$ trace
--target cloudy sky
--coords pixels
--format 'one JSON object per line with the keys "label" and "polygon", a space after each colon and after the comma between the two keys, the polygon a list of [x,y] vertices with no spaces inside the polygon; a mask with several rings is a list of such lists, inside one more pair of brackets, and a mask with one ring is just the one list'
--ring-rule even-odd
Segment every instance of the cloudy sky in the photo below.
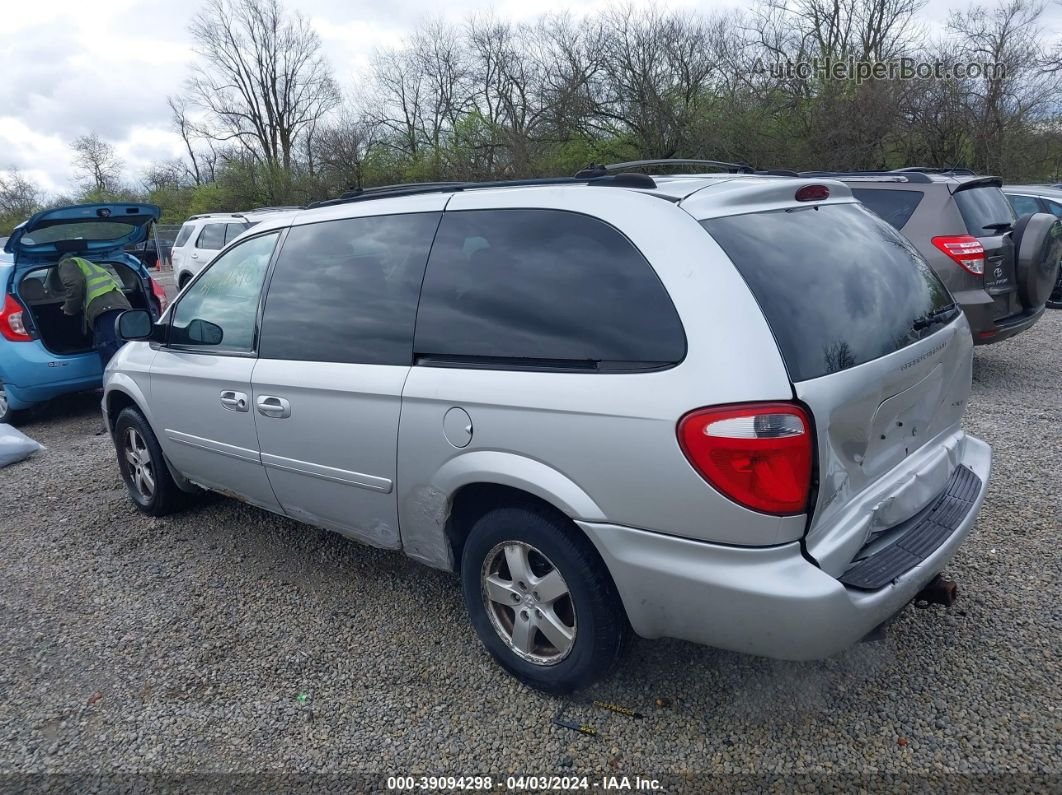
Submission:
{"label": "cloudy sky", "polygon": [[[194,56],[187,29],[198,0],[108,0],[99,4],[80,0],[51,0],[40,4],[24,0],[8,0],[4,5],[0,55],[0,170],[17,167],[51,194],[72,189],[72,168],[69,144],[76,136],[93,131],[114,145],[126,166],[128,179],[135,179],[150,162],[180,155],[180,141],[170,129],[165,97],[178,91]],[[445,5],[427,0],[287,0],[287,6],[309,16],[322,38],[327,56],[344,88],[354,88],[374,48],[396,43],[430,13],[460,20],[473,11],[493,10],[500,16],[519,20],[550,10],[569,8],[576,13],[592,12],[609,4],[607,0],[455,0]],[[941,28],[950,8],[966,7],[968,0],[930,0],[921,17],[930,30]],[[1054,4],[1043,17],[1047,30],[1062,32],[1062,6]],[[716,4],[691,0],[671,0],[669,7],[706,9]],[[636,4],[649,5],[652,0],[635,0]]]}

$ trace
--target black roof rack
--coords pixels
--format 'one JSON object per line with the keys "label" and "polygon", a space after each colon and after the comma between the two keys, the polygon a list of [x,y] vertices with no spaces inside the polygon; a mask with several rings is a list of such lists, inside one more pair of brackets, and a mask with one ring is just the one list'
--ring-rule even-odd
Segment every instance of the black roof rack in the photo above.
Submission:
{"label": "black roof rack", "polygon": [[581,185],[622,187],[654,190],[657,186],[652,177],[642,174],[621,174],[587,177],[562,177],[471,182],[436,182],[397,184],[348,191],[338,198],[308,204],[307,209],[384,198],[437,193],[459,192],[467,190],[494,188],[583,184]]}
{"label": "black roof rack", "polygon": [[631,161],[613,164],[591,164],[577,173],[576,178],[604,177],[618,171],[655,166],[692,165],[714,168],[732,173],[754,173],[754,169],[747,163],[732,163],[723,161],[694,159],[654,159]]}

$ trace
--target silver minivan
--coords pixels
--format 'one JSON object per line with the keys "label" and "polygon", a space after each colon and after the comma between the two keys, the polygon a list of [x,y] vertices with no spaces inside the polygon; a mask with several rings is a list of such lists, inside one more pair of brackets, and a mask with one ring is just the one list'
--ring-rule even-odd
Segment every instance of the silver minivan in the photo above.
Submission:
{"label": "silver minivan", "polygon": [[103,408],[130,496],[149,515],[165,515],[205,488],[459,574],[471,622],[487,650],[508,670],[532,686],[557,693],[584,686],[611,670],[630,631],[647,638],[673,637],[752,654],[799,660],[826,657],[859,641],[903,609],[946,565],[973,527],[990,479],[991,449],[960,427],[971,386],[972,338],[960,307],[913,246],[836,181],[734,174],[658,177],[621,173],[526,184],[412,186],[362,194],[263,221],[231,244],[189,284],[158,323],[134,310],[118,324],[127,343],[107,369]]}

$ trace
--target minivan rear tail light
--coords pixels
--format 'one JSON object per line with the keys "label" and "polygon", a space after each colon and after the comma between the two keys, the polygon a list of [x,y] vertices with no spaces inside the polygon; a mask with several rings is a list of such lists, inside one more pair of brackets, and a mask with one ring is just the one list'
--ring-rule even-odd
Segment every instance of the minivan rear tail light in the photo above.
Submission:
{"label": "minivan rear tail light", "polygon": [[795,194],[795,199],[800,202],[815,201],[820,201],[828,199],[830,194],[829,187],[822,185],[807,185],[798,189]]}
{"label": "minivan rear tail light", "polygon": [[985,249],[979,240],[971,235],[960,235],[958,236],[937,236],[932,239],[933,245],[972,275],[980,276],[984,274],[985,260]]}
{"label": "minivan rear tail light", "polygon": [[763,403],[698,409],[680,419],[677,431],[681,448],[695,470],[711,485],[728,498],[752,510],[773,515],[792,515],[806,512],[811,488],[813,449],[812,428],[807,413],[797,405],[786,403]]}
{"label": "minivan rear tail light", "polygon": [[153,294],[159,302],[159,310],[160,314],[165,311],[168,305],[168,300],[164,288],[155,280],[148,276]]}
{"label": "minivan rear tail light", "polygon": [[6,294],[0,316],[0,334],[5,339],[12,342],[29,341],[34,339],[33,335],[28,331],[23,321],[23,314],[24,310],[20,303],[10,294]]}

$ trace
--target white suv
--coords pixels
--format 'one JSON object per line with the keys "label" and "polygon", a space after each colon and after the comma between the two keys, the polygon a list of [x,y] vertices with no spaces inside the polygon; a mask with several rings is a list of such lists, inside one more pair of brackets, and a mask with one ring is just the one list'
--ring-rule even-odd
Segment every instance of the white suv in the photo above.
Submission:
{"label": "white suv", "polygon": [[239,213],[219,213],[196,215],[189,218],[181,228],[172,248],[171,261],[177,287],[181,289],[227,244],[271,213],[298,208],[272,207]]}

